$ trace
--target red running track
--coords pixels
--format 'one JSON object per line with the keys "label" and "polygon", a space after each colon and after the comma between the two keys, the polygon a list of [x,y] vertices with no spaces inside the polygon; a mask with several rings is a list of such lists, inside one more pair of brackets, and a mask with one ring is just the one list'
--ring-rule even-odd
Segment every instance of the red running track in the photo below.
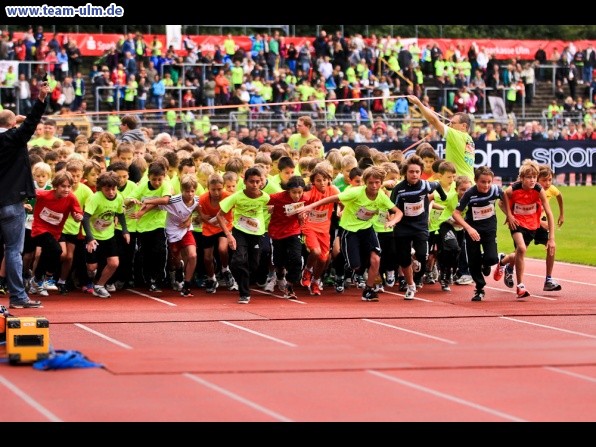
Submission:
{"label": "red running track", "polygon": [[142,290],[120,291],[107,300],[75,292],[63,297],[54,293],[43,299],[44,309],[12,310],[16,316],[45,316],[50,322],[51,345],[56,349],[79,350],[104,368],[37,371],[29,365],[13,366],[6,363],[3,345],[0,351],[0,420],[7,422],[79,421],[312,422],[386,421],[391,422],[430,422],[595,421],[596,413],[596,268],[562,263],[555,264],[556,279],[564,286],[561,292],[542,292],[544,260],[527,260],[526,285],[533,296],[517,301],[514,290],[489,278],[485,302],[470,302],[474,286],[452,286],[452,292],[441,292],[439,285],[425,285],[413,301],[405,301],[395,287],[382,294],[378,303],[362,302],[359,289],[351,288],[342,295],[327,287],[321,297],[311,297],[303,288],[298,288],[299,301],[284,300],[279,293],[269,294],[255,290],[249,305],[237,304],[237,293],[219,290],[214,295],[197,290],[194,297],[183,298],[170,291],[152,295]]}

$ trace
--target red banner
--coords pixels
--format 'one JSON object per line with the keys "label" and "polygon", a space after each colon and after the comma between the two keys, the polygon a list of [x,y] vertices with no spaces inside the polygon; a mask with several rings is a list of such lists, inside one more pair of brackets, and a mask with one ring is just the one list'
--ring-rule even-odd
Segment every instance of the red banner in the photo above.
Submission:
{"label": "red banner", "polygon": [[[479,48],[484,48],[489,56],[494,54],[498,60],[516,59],[523,60],[534,60],[535,53],[541,47],[546,51],[547,59],[551,59],[555,47],[559,54],[572,42],[558,40],[515,40],[493,39],[430,39],[420,38],[417,43],[421,50],[428,44],[432,46],[436,43],[444,54],[459,45],[465,57],[471,44],[475,41]],[[83,56],[101,56],[108,50],[116,45],[123,35],[113,34],[84,33],[67,34],[68,39],[75,41],[80,49]],[[190,38],[196,43],[203,53],[214,53],[217,47],[222,45],[227,36],[213,35],[194,35]],[[235,43],[246,52],[252,48],[252,40],[247,36],[233,36]],[[285,37],[286,44],[293,43],[299,49],[307,39],[312,43],[315,37]],[[577,50],[584,50],[590,42],[596,46],[596,41],[572,41]],[[153,35],[144,35],[143,38],[149,49],[153,39]],[[158,39],[162,44],[166,50],[166,35],[157,35]],[[58,41],[62,44],[65,34],[57,34]],[[46,42],[53,38],[51,33],[45,33]],[[14,38],[21,38],[23,33],[16,32]]]}

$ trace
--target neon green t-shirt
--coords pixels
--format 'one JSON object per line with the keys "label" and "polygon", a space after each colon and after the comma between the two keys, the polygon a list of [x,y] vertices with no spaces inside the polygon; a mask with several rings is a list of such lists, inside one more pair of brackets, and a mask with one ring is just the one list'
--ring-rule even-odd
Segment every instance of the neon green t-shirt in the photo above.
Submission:
{"label": "neon green t-shirt", "polygon": [[[80,206],[84,211],[86,203],[89,199],[95,193],[85,184],[79,183],[76,190],[73,193],[79,202]],[[79,234],[81,223],[75,221],[71,215],[69,215],[64,225],[62,232],[63,234],[74,235]]]}
{"label": "neon green t-shirt", "polygon": [[91,214],[90,224],[92,235],[95,240],[108,240],[114,237],[115,223],[115,215],[123,212],[123,196],[118,192],[113,200],[108,200],[101,191],[96,191],[85,204],[85,213]]}
{"label": "neon green t-shirt", "polygon": [[[130,204],[130,206],[124,208],[124,213],[126,218],[127,230],[130,232],[136,232],[137,224],[137,220],[129,216],[140,208],[140,205]],[[119,191],[123,197],[128,197],[136,187],[136,185],[132,180],[127,180],[127,183],[123,189]],[[117,222],[116,227],[117,230],[122,230],[121,224]]]}
{"label": "neon green t-shirt", "polygon": [[268,193],[263,192],[261,196],[256,198],[251,198],[246,195],[244,190],[235,193],[229,196],[220,202],[220,208],[223,213],[227,213],[234,207],[233,220],[233,227],[247,234],[262,235],[265,233],[265,214],[269,214],[267,210],[267,206],[270,197]]}
{"label": "neon green t-shirt", "polygon": [[445,156],[445,160],[452,162],[455,166],[457,175],[466,175],[472,182],[474,178],[475,146],[473,139],[467,132],[463,132],[446,126],[447,130],[445,134],[446,143]]}
{"label": "neon green t-shirt", "polygon": [[455,182],[453,182],[448,192],[446,189],[445,192],[447,197],[445,201],[441,200],[438,192],[434,190],[434,201],[438,204],[445,206],[444,210],[431,209],[429,219],[429,232],[433,233],[438,231],[441,224],[446,221],[452,216],[454,211],[457,206],[459,200],[456,192]]}
{"label": "neon green t-shirt", "polygon": [[[140,201],[150,198],[158,198],[173,195],[171,183],[166,177],[161,185],[158,189],[151,189],[149,181],[142,181],[134,188],[129,197],[134,198]],[[159,228],[165,228],[167,212],[159,209],[158,207],[154,207],[137,220],[137,232],[142,233],[152,231]]]}
{"label": "neon green t-shirt", "polygon": [[374,200],[369,199],[366,194],[366,186],[361,186],[348,188],[339,194],[339,199],[344,206],[344,210],[340,219],[339,225],[346,230],[354,232],[371,227],[373,223],[380,211],[387,211],[395,206],[386,194],[379,192]]}

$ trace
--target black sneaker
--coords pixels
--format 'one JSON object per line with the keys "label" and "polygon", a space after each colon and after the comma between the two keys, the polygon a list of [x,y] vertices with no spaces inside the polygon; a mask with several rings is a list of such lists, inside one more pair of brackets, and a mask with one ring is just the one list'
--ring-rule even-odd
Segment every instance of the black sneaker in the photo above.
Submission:
{"label": "black sneaker", "polygon": [[399,291],[404,292],[407,290],[407,285],[406,281],[404,277],[399,277]]}
{"label": "black sneaker", "polygon": [[238,299],[238,303],[241,304],[249,304],[250,300],[250,296],[242,296]]}
{"label": "black sneaker", "polygon": [[184,287],[181,291],[181,296],[185,297],[189,297],[194,295],[191,292],[190,288],[186,287]]}
{"label": "black sneaker", "polygon": [[205,282],[205,291],[208,293],[215,293],[218,286],[219,285],[217,281],[212,279],[207,279]]}
{"label": "black sneaker", "polygon": [[362,300],[365,301],[371,302],[375,302],[379,301],[378,297],[378,293],[372,288],[371,289],[368,285],[364,289],[362,296]]}
{"label": "black sneaker", "polygon": [[21,302],[11,302],[8,308],[15,309],[38,308],[43,308],[41,301],[36,301],[29,299],[27,301]]}
{"label": "black sneaker", "polygon": [[504,279],[504,284],[509,288],[513,288],[514,284],[513,274],[515,270],[508,265],[505,268],[504,272],[504,276],[503,281]]}
{"label": "black sneaker", "polygon": [[447,280],[448,279],[444,277],[440,279],[440,283],[442,291],[448,292],[451,291],[449,281]]}
{"label": "black sneaker", "polygon": [[155,293],[162,292],[162,289],[158,287],[156,283],[155,282],[151,282],[149,288],[148,287],[149,292]]}
{"label": "black sneaker", "polygon": [[484,290],[475,290],[475,294],[472,298],[471,301],[482,301],[485,295],[485,294]]}
{"label": "black sneaker", "polygon": [[63,295],[68,293],[71,290],[67,287],[66,283],[57,283],[57,285],[59,293]]}
{"label": "black sneaker", "polygon": [[336,276],[335,283],[335,289],[337,293],[343,293],[345,289],[345,281],[343,276]]}

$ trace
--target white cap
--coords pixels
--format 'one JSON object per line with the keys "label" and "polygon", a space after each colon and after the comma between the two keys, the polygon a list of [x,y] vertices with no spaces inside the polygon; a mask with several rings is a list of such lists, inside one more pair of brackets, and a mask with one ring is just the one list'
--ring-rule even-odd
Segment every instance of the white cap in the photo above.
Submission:
{"label": "white cap", "polygon": [[101,127],[97,126],[93,127],[92,126],[91,132],[94,133],[98,132],[99,133],[103,132],[103,129]]}
{"label": "white cap", "polygon": [[211,129],[212,131],[216,130],[220,130],[219,129],[217,125],[213,125],[212,127],[211,125]]}

